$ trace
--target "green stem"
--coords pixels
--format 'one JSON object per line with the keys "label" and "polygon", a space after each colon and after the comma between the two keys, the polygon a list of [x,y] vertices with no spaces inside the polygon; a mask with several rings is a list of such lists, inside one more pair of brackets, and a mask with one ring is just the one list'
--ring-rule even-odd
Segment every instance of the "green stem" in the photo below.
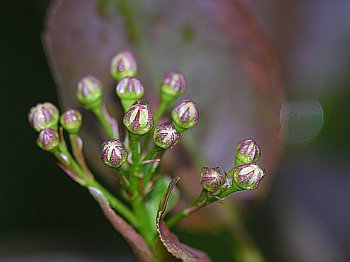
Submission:
{"label": "green stem", "polygon": [[120,100],[122,105],[122,106],[124,110],[124,112],[127,112],[130,108],[137,100],[133,99],[122,99]]}
{"label": "green stem", "polygon": [[143,161],[146,161],[152,159],[155,154],[159,151],[162,150],[157,146],[156,145],[152,147],[147,154],[143,159]]}
{"label": "green stem", "polygon": [[[154,174],[155,165],[159,163],[148,163],[150,164],[146,164],[144,168],[144,186],[146,187],[148,183],[152,178]],[[154,146],[146,156],[143,161],[150,160],[156,153],[160,153],[159,159],[160,158],[161,158],[165,151],[166,150],[160,149],[161,148]]]}
{"label": "green stem", "polygon": [[91,172],[88,167],[86,163],[85,158],[82,151],[82,141],[80,137],[79,137],[77,133],[73,133],[69,134],[69,137],[73,152],[73,154],[75,158],[82,168],[87,176],[90,178],[92,178],[92,176]]}
{"label": "green stem", "polygon": [[200,194],[195,201],[191,206],[179,212],[169,219],[166,223],[169,228],[173,227],[173,226],[181,220],[188,216],[209,205],[213,203],[223,199],[229,195],[235,192],[241,191],[242,189],[240,188],[233,182],[232,186],[215,196],[207,197],[206,196],[207,193],[203,188]]}
{"label": "green stem", "polygon": [[151,226],[147,210],[143,198],[143,186],[140,186],[141,181],[140,174],[141,176],[140,149],[140,136],[138,135],[130,134],[132,152],[131,175],[130,179],[133,196],[131,203],[135,213],[139,220],[139,230],[146,242],[150,245],[153,243],[155,232],[151,232]]}
{"label": "green stem", "polygon": [[60,145],[59,149],[53,153],[59,161],[69,170],[77,177],[77,182],[86,188],[91,187],[95,187],[99,189],[105,196],[113,209],[114,209],[121,215],[129,222],[136,227],[138,226],[138,221],[135,216],[127,206],[126,206],[93,178],[93,175],[89,176],[85,172],[79,165],[72,157],[69,152],[65,148],[65,147]]}
{"label": "green stem", "polygon": [[92,109],[92,111],[95,115],[105,130],[109,139],[111,139],[115,138],[115,136],[114,132],[113,127],[110,122],[107,118],[107,117],[103,112],[102,105],[101,107],[97,107]]}
{"label": "green stem", "polygon": [[90,187],[94,187],[100,190],[106,198],[110,204],[113,209],[114,209],[132,224],[133,226],[138,227],[139,223],[135,216],[127,206],[126,206],[106,189],[94,179],[92,179],[87,183],[86,188]]}
{"label": "green stem", "polygon": [[172,101],[170,100],[161,99],[161,102],[156,112],[154,117],[154,121],[155,125],[157,125],[160,119],[164,113],[165,111]]}

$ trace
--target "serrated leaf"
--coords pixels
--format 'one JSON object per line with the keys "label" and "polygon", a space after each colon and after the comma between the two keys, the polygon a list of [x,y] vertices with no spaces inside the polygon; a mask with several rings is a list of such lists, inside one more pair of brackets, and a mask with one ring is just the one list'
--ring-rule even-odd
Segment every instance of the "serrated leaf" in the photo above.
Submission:
{"label": "serrated leaf", "polygon": [[210,258],[203,252],[199,250],[195,249],[180,242],[176,236],[170,232],[169,228],[166,225],[163,219],[164,212],[166,211],[168,201],[171,193],[176,184],[180,178],[176,176],[170,183],[162,201],[160,202],[157,217],[157,228],[159,235],[161,241],[166,248],[172,255],[181,260],[187,262],[205,262],[210,261]]}

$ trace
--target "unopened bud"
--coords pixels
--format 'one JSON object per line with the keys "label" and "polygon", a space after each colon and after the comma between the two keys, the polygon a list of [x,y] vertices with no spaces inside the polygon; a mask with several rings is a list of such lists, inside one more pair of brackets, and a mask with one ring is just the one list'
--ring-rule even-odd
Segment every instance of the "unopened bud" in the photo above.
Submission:
{"label": "unopened bud", "polygon": [[264,175],[265,175],[263,170],[256,164],[251,163],[253,164],[247,164],[235,167],[233,176],[234,180],[239,187],[246,190],[252,190],[256,189],[259,185],[260,182]]}
{"label": "unopened bud", "polygon": [[82,116],[80,112],[76,110],[72,109],[71,109],[62,114],[60,118],[60,123],[63,128],[69,133],[77,133],[79,130],[81,126],[82,122]]}
{"label": "unopened bud", "polygon": [[176,130],[174,125],[170,124],[168,125],[160,125],[156,126],[154,133],[154,141],[157,146],[164,149],[168,149],[174,146],[179,142],[181,141],[181,134]]}
{"label": "unopened bud", "polygon": [[59,136],[57,131],[53,129],[45,129],[41,130],[37,139],[37,145],[41,148],[46,151],[52,152],[53,151],[58,147],[60,142],[59,140]]}
{"label": "unopened bud", "polygon": [[221,189],[225,182],[225,178],[221,175],[219,167],[211,168],[207,167],[203,167],[201,171],[200,178],[200,183],[203,188],[210,192],[214,193]]}
{"label": "unopened bud", "polygon": [[125,149],[122,145],[120,141],[121,140],[115,139],[111,140],[107,140],[103,142],[102,149],[102,153],[101,158],[105,164],[113,168],[117,168],[124,164],[124,163],[127,159],[128,154],[127,153]]}
{"label": "unopened bud", "polygon": [[77,89],[77,98],[80,102],[82,104],[88,109],[92,109],[100,106],[102,102],[102,93],[103,95],[102,87],[102,83],[96,77],[92,76],[88,76],[83,78],[78,82]]}
{"label": "unopened bud", "polygon": [[59,112],[56,106],[51,103],[47,102],[46,102],[42,104],[37,104],[36,106],[31,108],[28,117],[29,121],[36,131],[40,131],[47,128],[56,129],[59,119]]}
{"label": "unopened bud", "polygon": [[135,103],[126,113],[123,119],[123,122],[127,129],[133,134],[139,135],[143,135],[150,131],[153,128],[154,122],[153,116],[148,105],[149,104],[143,104]]}
{"label": "unopened bud", "polygon": [[144,93],[144,88],[141,82],[137,78],[131,77],[128,77],[121,79],[118,83],[116,87],[116,92],[120,99],[127,99],[136,100],[141,99]]}
{"label": "unopened bud", "polygon": [[192,128],[198,123],[199,119],[199,113],[197,105],[189,99],[185,99],[180,103],[172,110],[171,115],[173,122],[175,126],[178,131],[184,131],[187,129]]}
{"label": "unopened bud", "polygon": [[183,94],[186,88],[187,84],[187,82],[184,76],[180,73],[178,73],[174,71],[170,71],[166,72],[162,79],[161,83],[161,87],[160,87],[162,98],[170,100],[174,100],[182,94]]}
{"label": "unopened bud", "polygon": [[251,139],[248,139],[241,141],[238,145],[236,149],[236,165],[240,165],[247,164],[254,162],[257,162],[260,157],[261,153],[260,147],[252,140]]}
{"label": "unopened bud", "polygon": [[137,71],[137,65],[136,60],[132,52],[126,51],[122,51],[113,56],[110,62],[110,72],[112,76],[116,81],[120,81],[122,78],[127,77],[133,77],[136,75]]}

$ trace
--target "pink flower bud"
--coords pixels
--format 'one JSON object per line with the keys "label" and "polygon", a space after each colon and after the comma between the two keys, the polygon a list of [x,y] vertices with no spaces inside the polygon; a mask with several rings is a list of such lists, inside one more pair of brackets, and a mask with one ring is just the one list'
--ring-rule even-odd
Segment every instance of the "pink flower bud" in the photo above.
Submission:
{"label": "pink flower bud", "polygon": [[123,122],[125,126],[132,134],[143,135],[150,131],[153,128],[154,122],[153,116],[148,105],[149,104],[143,104],[135,103],[126,113],[123,119]]}
{"label": "pink flower bud", "polygon": [[44,150],[47,151],[51,152],[58,148],[60,142],[59,140],[59,136],[57,131],[53,129],[44,129],[42,130],[41,130],[37,139],[37,145]]}
{"label": "pink flower bud", "polygon": [[161,94],[165,96],[169,96],[171,99],[175,99],[182,94],[183,94],[186,88],[187,84],[187,82],[184,76],[180,73],[178,73],[174,71],[170,71],[166,72],[162,79],[161,86]]}
{"label": "pink flower bud", "polygon": [[28,119],[30,123],[34,128],[38,132],[44,129],[51,128],[56,130],[59,119],[59,112],[56,106],[51,103],[47,102],[46,102],[42,104],[37,104],[36,106],[31,108],[29,113],[28,115]]}
{"label": "pink flower bud", "polygon": [[110,72],[112,76],[116,81],[120,81],[122,78],[127,77],[133,77],[136,75],[137,71],[137,65],[136,60],[132,52],[126,51],[122,51],[113,56],[110,62]]}
{"label": "pink flower bud", "polygon": [[180,103],[172,110],[171,115],[173,122],[178,131],[183,131],[187,129],[192,128],[198,123],[199,119],[199,113],[197,105],[189,99],[185,99]]}
{"label": "pink flower bud", "polygon": [[247,190],[253,190],[257,188],[258,187],[261,180],[265,174],[264,175],[264,171],[256,164],[252,163],[251,164],[247,164],[235,167],[234,174],[233,176],[234,180],[239,187],[244,189]]}
{"label": "pink flower bud", "polygon": [[239,165],[253,163],[251,162],[256,162],[260,158],[261,152],[260,148],[254,141],[250,139],[246,139],[246,140],[241,141],[238,145],[236,149],[236,161]]}
{"label": "pink flower bud", "polygon": [[125,77],[127,78],[122,78],[118,83],[116,87],[116,92],[119,98],[122,99],[138,100],[141,99],[144,93],[144,88],[142,84],[137,78],[131,77]]}
{"label": "pink flower bud", "polygon": [[79,130],[81,126],[82,122],[82,116],[80,112],[76,110],[72,109],[71,109],[62,114],[60,118],[60,123],[63,128],[69,133],[77,133]]}
{"label": "pink flower bud", "polygon": [[78,82],[77,89],[77,94],[76,92],[77,98],[81,104],[83,104],[86,108],[91,109],[95,107],[100,106],[102,102],[102,97],[103,93],[102,88],[102,84],[96,77],[92,76],[88,76],[83,78]]}
{"label": "pink flower bud", "polygon": [[200,176],[200,183],[203,188],[210,192],[214,193],[221,189],[225,182],[225,178],[221,175],[219,167],[211,168],[207,167],[203,167]]}
{"label": "pink flower bud", "polygon": [[154,141],[157,146],[160,147],[164,149],[168,149],[174,146],[179,142],[181,141],[181,134],[175,129],[174,125],[170,124],[168,125],[160,125],[156,126],[154,133]]}
{"label": "pink flower bud", "polygon": [[128,155],[125,149],[122,145],[120,141],[121,140],[115,139],[111,140],[107,140],[103,142],[102,149],[102,153],[101,158],[104,163],[109,166],[113,168],[117,168],[123,165],[126,160]]}

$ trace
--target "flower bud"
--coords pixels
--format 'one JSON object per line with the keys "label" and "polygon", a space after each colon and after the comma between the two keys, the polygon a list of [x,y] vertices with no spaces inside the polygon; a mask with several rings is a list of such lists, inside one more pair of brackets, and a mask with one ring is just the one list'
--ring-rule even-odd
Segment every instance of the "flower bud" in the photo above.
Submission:
{"label": "flower bud", "polygon": [[92,76],[88,76],[83,78],[78,82],[77,89],[77,98],[80,102],[82,104],[88,109],[92,109],[101,105],[102,101],[102,84],[96,77]]}
{"label": "flower bud", "polygon": [[53,129],[45,129],[41,130],[37,139],[37,145],[41,148],[46,151],[52,152],[53,151],[58,147],[60,142],[59,139],[59,135],[57,131]]}
{"label": "flower bud", "polygon": [[162,79],[161,84],[160,90],[161,90],[162,97],[169,97],[170,100],[176,99],[179,96],[184,93],[185,90],[187,85],[187,82],[185,78],[182,74],[172,71],[167,71],[169,72],[166,72]]}
{"label": "flower bud", "polygon": [[123,119],[123,122],[127,129],[133,134],[141,135],[145,134],[151,130],[153,128],[154,122],[153,116],[147,103],[143,105],[144,104],[135,103],[126,113]]}
{"label": "flower bud", "polygon": [[144,93],[144,89],[142,84],[137,78],[131,77],[128,77],[121,79],[118,83],[116,87],[116,92],[119,98],[122,99],[137,100],[141,99]]}
{"label": "flower bud", "polygon": [[170,124],[168,125],[157,125],[154,132],[154,141],[157,146],[164,149],[168,149],[174,146],[179,142],[181,141],[181,134],[177,131],[176,130],[174,125]]}
{"label": "flower bud", "polygon": [[113,168],[117,168],[123,165],[126,160],[128,155],[125,149],[122,145],[119,139],[113,139],[111,140],[107,140],[103,142],[102,149],[102,153],[101,158],[105,164]]}
{"label": "flower bud", "polygon": [[239,187],[246,190],[253,190],[257,188],[263,176],[265,175],[263,170],[256,164],[252,163],[253,164],[247,164],[235,167],[233,176],[234,180]]}
{"label": "flower bud", "polygon": [[41,130],[49,128],[56,129],[59,119],[59,112],[56,106],[51,103],[47,102],[46,102],[42,104],[37,104],[36,106],[31,108],[28,117],[29,121],[36,131],[41,131]]}
{"label": "flower bud", "polygon": [[185,99],[172,110],[171,115],[173,122],[175,126],[178,131],[185,131],[185,130],[193,127],[198,123],[199,119],[199,112],[196,104],[190,100],[189,99]]}
{"label": "flower bud", "polygon": [[210,192],[214,193],[218,191],[224,185],[225,181],[224,177],[221,175],[219,167],[211,168],[207,167],[203,167],[201,171],[200,178],[200,183],[203,188]]}
{"label": "flower bud", "polygon": [[241,141],[238,145],[236,149],[236,165],[240,165],[247,164],[254,162],[257,162],[260,157],[261,153],[260,147],[254,141],[250,139],[246,139],[246,140]]}
{"label": "flower bud", "polygon": [[122,78],[127,77],[132,77],[136,75],[137,71],[137,65],[136,60],[134,56],[131,52],[127,51],[123,51],[118,53],[111,58],[110,65],[110,72],[112,76],[116,81],[120,81]]}
{"label": "flower bud", "polygon": [[61,126],[69,133],[77,133],[79,130],[81,126],[82,122],[82,116],[80,112],[76,110],[72,109],[70,109],[63,114],[61,115],[60,120]]}

